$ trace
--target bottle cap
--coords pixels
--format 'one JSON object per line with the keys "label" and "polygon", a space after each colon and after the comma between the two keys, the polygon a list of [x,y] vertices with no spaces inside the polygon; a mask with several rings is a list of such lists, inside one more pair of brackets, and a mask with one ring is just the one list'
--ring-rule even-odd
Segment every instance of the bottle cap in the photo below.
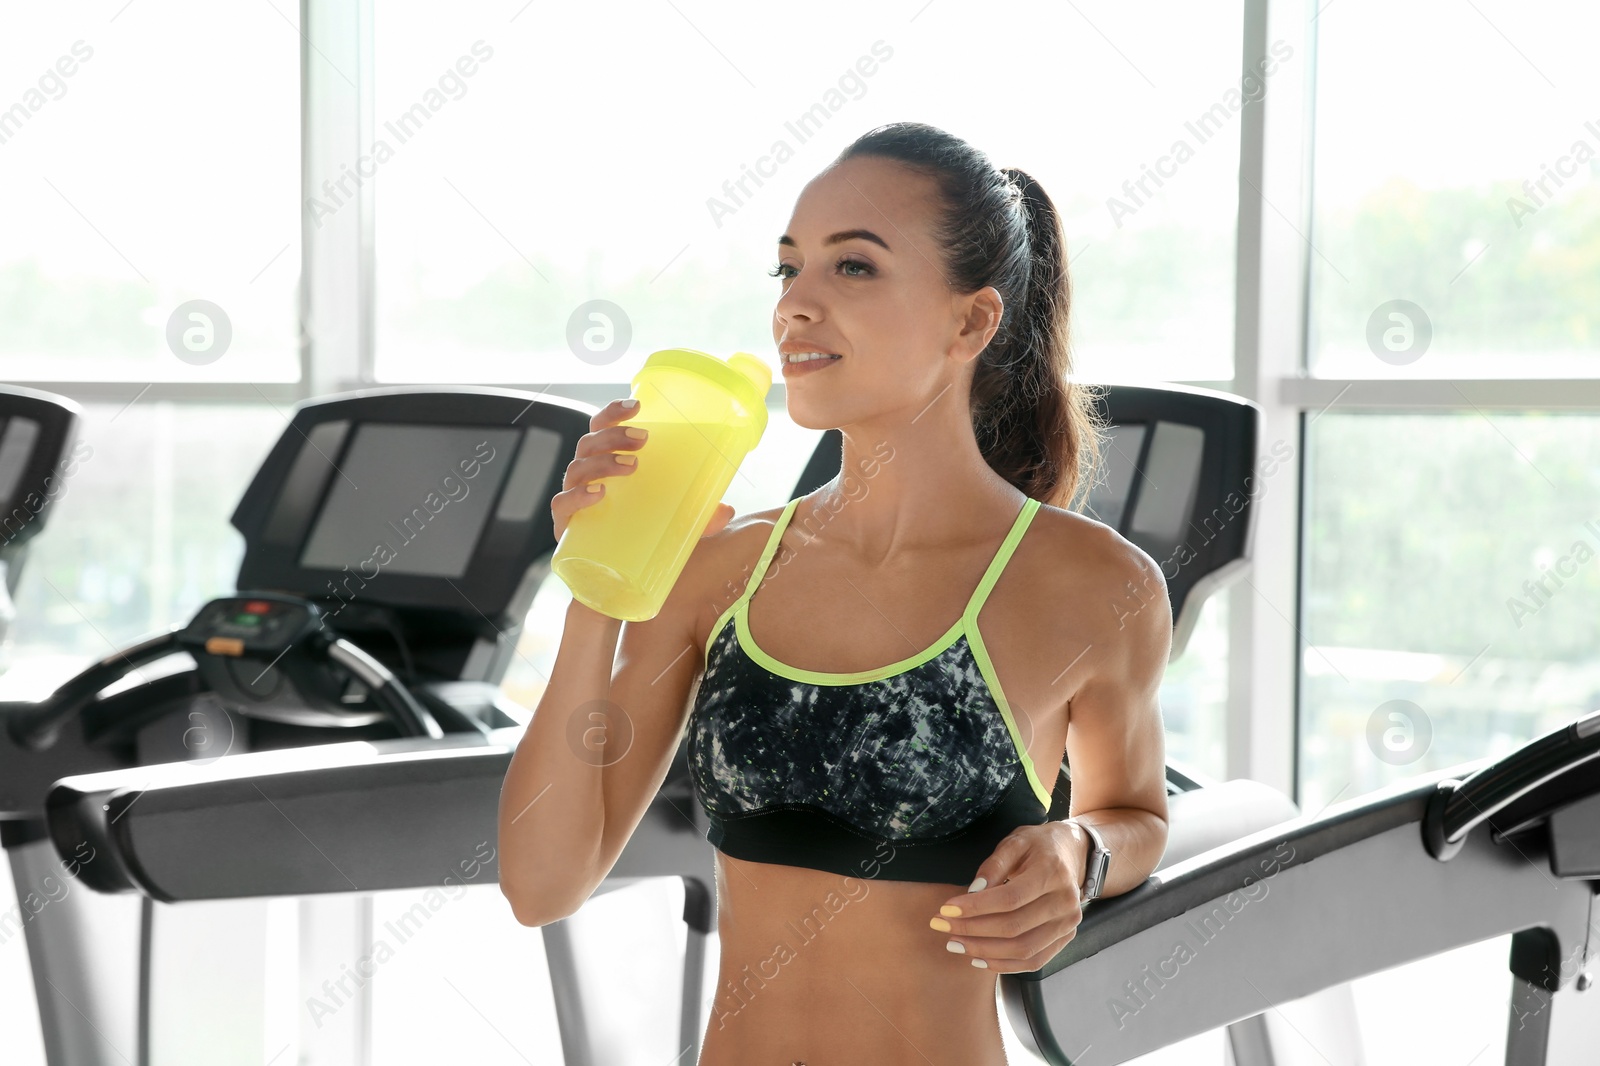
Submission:
{"label": "bottle cap", "polygon": [[660,350],[650,355],[633,383],[636,392],[639,385],[639,376],[652,367],[670,367],[690,371],[701,375],[728,390],[747,408],[765,415],[767,394],[771,388],[772,370],[766,363],[750,353],[738,352],[726,361],[699,351],[683,348]]}
{"label": "bottle cap", "polygon": [[766,362],[748,352],[736,352],[728,360],[729,365],[744,374],[751,382],[764,400],[771,387],[772,379],[772,369]]}

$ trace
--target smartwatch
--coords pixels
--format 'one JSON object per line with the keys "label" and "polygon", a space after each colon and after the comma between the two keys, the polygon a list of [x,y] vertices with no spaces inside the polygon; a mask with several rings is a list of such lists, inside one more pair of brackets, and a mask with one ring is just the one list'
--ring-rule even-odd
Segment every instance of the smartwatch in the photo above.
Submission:
{"label": "smartwatch", "polygon": [[1091,847],[1086,856],[1086,869],[1085,878],[1080,888],[1080,904],[1087,903],[1098,898],[1103,890],[1111,857],[1111,851],[1106,845],[1099,831],[1089,824],[1074,820],[1075,824],[1085,832],[1091,841]]}

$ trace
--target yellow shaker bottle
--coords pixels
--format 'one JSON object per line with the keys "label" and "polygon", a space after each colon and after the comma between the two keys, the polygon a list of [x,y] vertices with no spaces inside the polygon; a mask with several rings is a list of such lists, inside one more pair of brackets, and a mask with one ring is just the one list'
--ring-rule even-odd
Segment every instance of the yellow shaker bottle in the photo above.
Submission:
{"label": "yellow shaker bottle", "polygon": [[598,612],[626,621],[645,621],[658,614],[745,456],[757,445],[767,425],[766,395],[773,379],[770,367],[754,355],[740,351],[725,361],[702,352],[680,348],[654,352],[634,378],[632,396],[639,401],[638,417],[625,422],[649,430],[634,473],[604,479],[605,497],[573,514],[552,559],[551,568],[578,600]]}

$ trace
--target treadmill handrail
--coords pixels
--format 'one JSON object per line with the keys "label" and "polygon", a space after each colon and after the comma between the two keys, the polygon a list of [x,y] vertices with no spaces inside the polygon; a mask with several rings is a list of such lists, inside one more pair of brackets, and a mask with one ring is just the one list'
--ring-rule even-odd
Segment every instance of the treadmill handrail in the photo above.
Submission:
{"label": "treadmill handrail", "polygon": [[368,687],[374,700],[385,707],[394,721],[409,735],[439,739],[445,735],[430,711],[423,707],[393,673],[376,658],[346,639],[338,637],[328,645],[326,651],[328,658],[347,669]]}
{"label": "treadmill handrail", "polygon": [[35,751],[49,748],[54,744],[62,726],[89,706],[99,692],[143,665],[179,650],[177,635],[183,627],[175,624],[169,629],[96,662],[65,682],[47,697],[35,704],[9,704],[12,711],[7,717],[7,730],[13,741],[22,747]]}
{"label": "treadmill handrail", "polygon": [[1533,790],[1585,762],[1600,757],[1600,710],[1596,710],[1552,731],[1461,780],[1443,782],[1434,803],[1442,805],[1442,813],[1434,812],[1432,833],[1439,837],[1430,841],[1430,851],[1441,860],[1451,858],[1470,831]]}
{"label": "treadmill handrail", "polygon": [[1233,891],[1242,891],[1281,872],[1408,822],[1421,822],[1429,799],[1452,770],[1443,770],[1421,777],[1414,777],[1310,815],[1303,815],[1255,832],[1156,871],[1146,881],[1124,893],[1098,899],[1085,912],[1073,939],[1039,970],[1011,975],[1025,981],[1040,981],[1135,934]]}

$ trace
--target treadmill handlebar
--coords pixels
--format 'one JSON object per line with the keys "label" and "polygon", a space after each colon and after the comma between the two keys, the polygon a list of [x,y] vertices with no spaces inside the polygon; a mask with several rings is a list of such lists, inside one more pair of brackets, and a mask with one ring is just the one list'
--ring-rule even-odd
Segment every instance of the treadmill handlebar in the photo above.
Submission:
{"label": "treadmill handlebar", "polygon": [[1461,780],[1449,779],[1439,782],[1437,793],[1431,798],[1423,825],[1425,842],[1432,857],[1445,862],[1459,852],[1469,832],[1527,794],[1581,764],[1600,757],[1600,710],[1596,710],[1547,734]]}
{"label": "treadmill handlebar", "polygon": [[338,637],[328,644],[326,652],[329,659],[345,668],[371,691],[373,699],[385,707],[396,724],[408,735],[440,739],[445,735],[434,717],[380,661],[346,639]]}
{"label": "treadmill handlebar", "polygon": [[[64,724],[85,711],[101,691],[144,665],[186,648],[181,638],[188,626],[176,626],[93,663],[38,702],[0,703],[7,734],[18,747],[37,752],[51,748],[57,741]],[[384,708],[404,735],[442,738],[444,734],[436,719],[380,661],[349,641],[339,637],[326,644],[327,657],[350,672],[371,690],[373,700]]]}
{"label": "treadmill handlebar", "polygon": [[90,706],[99,692],[144,665],[179,650],[178,635],[183,627],[176,626],[120,651],[91,665],[64,683],[46,698],[36,703],[0,704],[0,709],[7,711],[7,733],[18,746],[35,751],[46,750],[54,745],[64,724]]}

